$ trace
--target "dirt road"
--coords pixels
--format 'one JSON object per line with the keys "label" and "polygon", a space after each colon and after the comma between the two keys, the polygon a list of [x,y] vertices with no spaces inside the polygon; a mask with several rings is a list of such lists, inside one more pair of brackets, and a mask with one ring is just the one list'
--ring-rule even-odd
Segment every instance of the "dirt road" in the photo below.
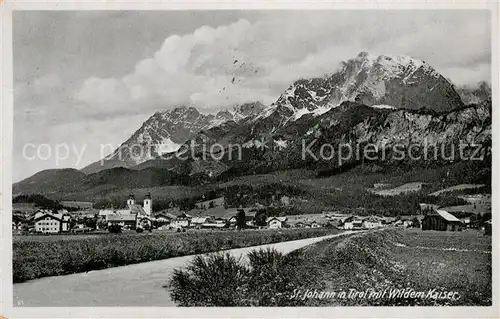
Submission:
{"label": "dirt road", "polygon": [[[174,269],[186,266],[193,256],[180,257],[125,266],[63,276],[42,278],[14,285],[14,306],[34,307],[32,306],[77,306],[81,307],[104,306],[176,306],[171,300],[168,290],[163,287],[169,279]],[[272,247],[284,253],[288,253],[299,248],[330,238],[347,235],[350,231],[338,234],[258,246],[228,250],[236,257],[245,256],[251,249]]]}

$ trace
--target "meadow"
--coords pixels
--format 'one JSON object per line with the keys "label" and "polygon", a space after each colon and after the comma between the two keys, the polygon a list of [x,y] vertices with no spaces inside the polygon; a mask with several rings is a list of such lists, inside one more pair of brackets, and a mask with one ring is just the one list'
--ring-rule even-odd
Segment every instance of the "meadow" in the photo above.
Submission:
{"label": "meadow", "polygon": [[184,233],[164,232],[143,233],[139,234],[134,232],[118,234],[107,234],[97,235],[93,234],[58,236],[15,236],[13,242],[13,282],[19,282],[49,276],[55,276],[101,269],[175,257],[279,242],[320,236],[342,232],[335,229],[318,228],[314,229],[252,230],[234,231],[230,230],[218,231],[189,231]]}
{"label": "meadow", "polygon": [[[320,275],[318,279],[319,286],[325,290],[342,290],[355,289],[360,292],[369,289],[376,291],[383,291],[387,289],[410,289],[427,292],[435,288],[437,292],[457,292],[458,299],[408,298],[389,298],[386,294],[385,298],[371,298],[309,300],[307,305],[332,306],[336,305],[347,306],[404,306],[408,305],[431,306],[437,305],[456,306],[489,306],[492,301],[492,280],[491,237],[485,236],[480,231],[468,230],[461,232],[448,232],[422,231],[418,229],[398,229],[372,233],[365,236],[352,236],[340,244],[333,247],[324,242],[303,252],[314,259],[328,260],[318,272]],[[332,254],[336,257],[327,257]]]}
{"label": "meadow", "polygon": [[[199,257],[186,269],[176,271],[170,281],[173,300],[180,306],[392,306],[491,306],[492,299],[491,237],[482,235],[480,231],[445,232],[422,231],[418,229],[387,228],[326,240],[285,255],[275,251],[254,250],[249,254],[250,266],[224,254],[207,257]],[[424,296],[411,297],[389,294],[396,289],[424,292]],[[207,286],[209,282],[216,282],[218,286],[214,293],[206,290],[199,294],[201,288]],[[453,298],[440,298],[435,296],[453,292]],[[318,292],[306,298],[308,292]],[[342,291],[346,293],[346,297],[341,296]],[[370,292],[364,295],[358,293]]]}

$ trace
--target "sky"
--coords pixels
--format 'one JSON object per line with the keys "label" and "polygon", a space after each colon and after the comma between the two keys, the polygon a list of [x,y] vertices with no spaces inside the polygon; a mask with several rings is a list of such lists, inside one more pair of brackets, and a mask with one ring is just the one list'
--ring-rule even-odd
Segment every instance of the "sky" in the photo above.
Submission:
{"label": "sky", "polygon": [[490,81],[491,74],[490,15],[489,11],[429,10],[389,10],[239,11],[14,11],[13,18],[14,93],[14,126],[13,181],[18,181],[44,169],[69,167],[82,168],[102,157],[101,144],[109,144],[117,147],[139,128],[144,121],[157,110],[166,110],[180,106],[194,106],[206,114],[247,102],[260,101],[269,105],[297,79],[319,76],[335,72],[341,62],[365,50],[374,55],[382,54],[407,55],[427,62],[456,85],[473,85],[480,81]]}

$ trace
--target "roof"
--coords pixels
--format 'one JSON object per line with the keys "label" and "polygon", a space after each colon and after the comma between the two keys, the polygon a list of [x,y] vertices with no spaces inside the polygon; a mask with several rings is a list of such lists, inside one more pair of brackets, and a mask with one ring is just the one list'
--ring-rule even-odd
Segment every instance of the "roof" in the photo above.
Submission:
{"label": "roof", "polygon": [[106,215],[112,214],[114,213],[113,209],[101,209],[98,214],[101,216]]}
{"label": "roof", "polygon": [[287,217],[269,217],[266,219],[266,223],[270,222],[271,220],[275,219],[281,222],[283,222],[287,221]]}
{"label": "roof", "polygon": [[108,215],[107,218],[108,221],[135,221],[136,219],[136,214],[114,214],[112,215]]}
{"label": "roof", "polygon": [[460,220],[453,215],[448,212],[444,210],[437,210],[436,213],[446,220],[452,222],[460,222]]}
{"label": "roof", "polygon": [[205,216],[203,217],[193,217],[191,221],[191,223],[200,223],[200,224],[205,222],[211,217]]}
{"label": "roof", "polygon": [[79,215],[86,216],[98,214],[101,211],[97,209],[85,209],[87,210],[83,210],[73,211],[69,212],[69,214],[74,215]]}
{"label": "roof", "polygon": [[157,218],[160,217],[165,217],[171,219],[175,219],[176,217],[176,216],[170,213],[165,213],[161,212],[156,214],[153,216]]}
{"label": "roof", "polygon": [[63,215],[61,214],[43,213],[45,214],[41,215],[35,219],[35,222],[43,219],[47,217],[47,216],[58,221],[62,221],[63,217]]}
{"label": "roof", "polygon": [[129,210],[130,208],[131,213],[135,213],[144,215],[146,214],[142,206],[138,204],[131,204],[133,205],[129,205]]}

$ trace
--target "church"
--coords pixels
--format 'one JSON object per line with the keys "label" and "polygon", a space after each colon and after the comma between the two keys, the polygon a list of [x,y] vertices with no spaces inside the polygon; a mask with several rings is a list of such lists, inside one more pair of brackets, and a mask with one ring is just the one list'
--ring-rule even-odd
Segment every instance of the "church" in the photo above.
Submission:
{"label": "church", "polygon": [[137,204],[135,197],[132,193],[127,200],[127,207],[123,209],[119,209],[115,210],[112,214],[107,215],[106,219],[108,226],[115,224],[119,225],[123,227],[127,226],[133,228],[145,228],[146,226],[151,227],[152,225],[152,201],[151,196],[148,192],[143,201],[143,205]]}

